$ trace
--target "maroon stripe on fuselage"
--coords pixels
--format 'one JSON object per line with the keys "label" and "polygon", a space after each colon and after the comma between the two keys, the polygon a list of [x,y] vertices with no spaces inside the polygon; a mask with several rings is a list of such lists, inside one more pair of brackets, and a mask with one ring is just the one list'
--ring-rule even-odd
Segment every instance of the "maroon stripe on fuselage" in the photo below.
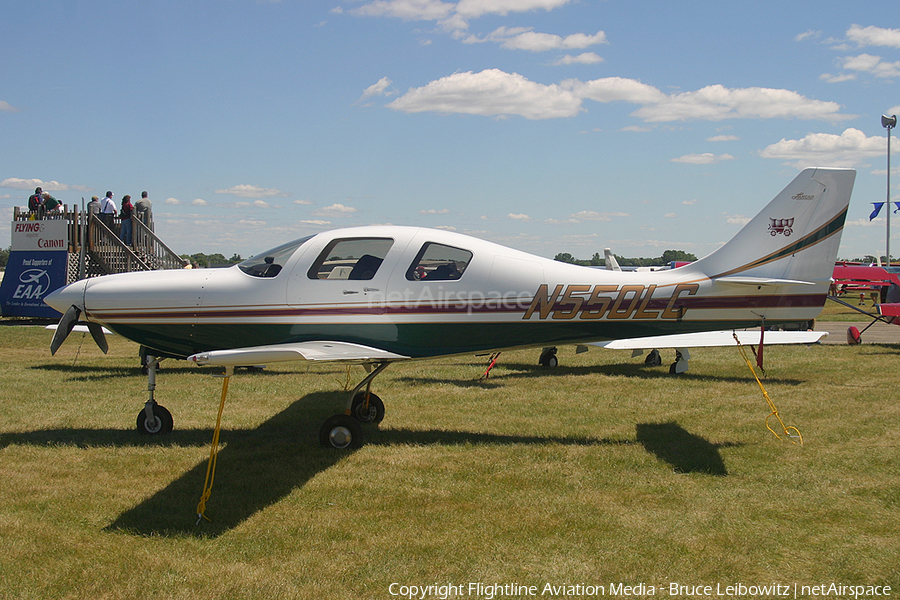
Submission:
{"label": "maroon stripe on fuselage", "polygon": [[[195,308],[179,308],[168,311],[161,311],[155,308],[106,311],[87,311],[91,317],[103,321],[142,319],[154,320],[169,319],[216,319],[265,318],[288,319],[329,316],[418,315],[489,314],[522,314],[529,306],[525,300],[506,302],[479,302],[470,304],[454,301],[424,305],[402,306],[367,305],[331,306],[312,308],[289,307]],[[685,311],[693,309],[723,309],[730,310],[784,307],[820,307],[826,299],[824,294],[773,296],[731,296],[699,297],[681,296],[676,304]],[[670,298],[649,300],[644,311],[661,311],[667,308]],[[570,311],[573,305],[556,301],[550,311]],[[591,308],[586,304],[582,309]]]}

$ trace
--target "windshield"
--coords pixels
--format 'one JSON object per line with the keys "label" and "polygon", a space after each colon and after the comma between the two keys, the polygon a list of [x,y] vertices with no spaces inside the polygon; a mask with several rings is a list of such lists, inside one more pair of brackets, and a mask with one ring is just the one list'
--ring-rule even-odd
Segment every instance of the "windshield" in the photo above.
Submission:
{"label": "windshield", "polygon": [[299,247],[314,236],[309,236],[290,242],[254,256],[238,264],[238,266],[243,272],[256,277],[274,277],[278,275],[287,261]]}

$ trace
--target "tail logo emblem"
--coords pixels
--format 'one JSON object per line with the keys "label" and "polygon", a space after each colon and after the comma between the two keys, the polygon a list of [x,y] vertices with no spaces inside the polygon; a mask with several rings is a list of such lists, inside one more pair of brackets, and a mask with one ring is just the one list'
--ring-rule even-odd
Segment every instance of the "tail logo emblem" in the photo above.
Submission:
{"label": "tail logo emblem", "polygon": [[770,218],[770,223],[768,229],[771,236],[775,236],[779,234],[783,234],[787,237],[792,234],[792,227],[794,223],[794,218],[778,219]]}

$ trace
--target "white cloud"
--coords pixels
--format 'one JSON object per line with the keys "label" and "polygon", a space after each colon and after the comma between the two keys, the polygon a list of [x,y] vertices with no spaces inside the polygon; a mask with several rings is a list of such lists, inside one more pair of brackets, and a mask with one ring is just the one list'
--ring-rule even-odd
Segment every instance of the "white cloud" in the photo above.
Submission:
{"label": "white cloud", "polygon": [[482,38],[473,35],[463,39],[464,43],[498,42],[505,48],[515,50],[524,50],[538,52],[561,49],[583,49],[593,45],[608,43],[605,33],[601,30],[597,34],[591,35],[580,33],[570,35],[563,37],[559,35],[535,32],[530,28],[513,28],[501,27]]}
{"label": "white cloud", "polygon": [[351,207],[338,203],[336,203],[313,212],[315,216],[323,216],[338,217],[349,216],[357,212],[356,208]]}
{"label": "white cloud", "polygon": [[418,214],[425,215],[440,215],[449,214],[449,209],[429,209],[427,210],[420,210]]}
{"label": "white cloud", "polygon": [[711,164],[725,161],[734,160],[734,157],[728,154],[716,155],[712,153],[703,153],[701,154],[690,154],[680,157],[671,159],[671,162],[690,164]]}
{"label": "white cloud", "polygon": [[794,41],[800,42],[806,39],[813,38],[817,38],[821,36],[821,32],[812,30],[807,30],[807,31],[799,34],[795,36]]}
{"label": "white cloud", "polygon": [[311,201],[302,199],[298,199],[293,201],[293,204],[302,205],[310,205],[314,204]]}
{"label": "white cloud", "polygon": [[820,76],[819,78],[824,81],[828,83],[840,83],[846,81],[851,81],[857,79],[857,75],[853,73],[850,73],[838,75],[834,75],[826,73]]}
{"label": "white cloud", "polygon": [[460,0],[456,6],[456,12],[466,18],[473,18],[482,16],[486,14],[493,14],[506,15],[512,12],[526,12],[541,9],[549,11],[564,5],[572,0]]}
{"label": "white cloud", "polygon": [[737,141],[741,139],[737,136],[733,135],[720,135],[714,136],[706,139],[706,141],[711,142],[718,142]]}
{"label": "white cloud", "polygon": [[357,104],[361,104],[372,98],[379,96],[389,96],[394,94],[396,92],[386,92],[387,88],[393,83],[388,77],[382,77],[379,81],[365,89],[363,93],[357,103]]}
{"label": "white cloud", "polygon": [[19,110],[11,105],[5,101],[0,101],[0,112],[4,112],[13,113],[19,112]]}
{"label": "white cloud", "polygon": [[511,213],[507,215],[507,218],[514,220],[525,221],[529,221],[531,220],[529,215],[523,214],[517,214]]}
{"label": "white cloud", "polygon": [[879,136],[867,137],[862,131],[849,127],[840,135],[821,133],[811,133],[799,140],[782,140],[763,149],[759,154],[764,158],[784,160],[800,168],[808,166],[853,166],[872,157],[884,155],[886,148],[886,138]]}
{"label": "white cloud", "polygon": [[839,113],[840,105],[834,102],[827,102],[810,99],[796,92],[788,90],[756,87],[732,89],[717,84],[708,86],[696,91],[674,94],[661,101],[637,110],[633,115],[642,118],[648,122],[662,122],[696,120],[717,121],[732,118],[764,118],[834,119],[842,117]]}
{"label": "white cloud", "polygon": [[568,222],[597,221],[605,222],[607,221],[611,221],[613,217],[628,217],[629,213],[618,212],[608,213],[603,213],[591,210],[584,211],[580,211],[571,215],[570,216]]}
{"label": "white cloud", "polygon": [[206,206],[210,204],[205,200],[201,198],[197,198],[192,201],[192,205],[199,206]]}
{"label": "white cloud", "polygon": [[280,190],[273,188],[263,188],[258,186],[242,184],[225,189],[216,190],[215,193],[220,194],[230,194],[238,197],[245,198],[283,197],[288,195]]}
{"label": "white cloud", "polygon": [[320,220],[302,220],[298,222],[300,223],[320,226],[329,225],[332,223],[330,221]]}
{"label": "white cloud", "polygon": [[847,32],[847,37],[861,46],[882,46],[900,48],[900,29],[889,29],[872,26],[863,27],[854,23]]}
{"label": "white cloud", "polygon": [[586,52],[576,56],[566,55],[554,62],[554,65],[561,66],[561,65],[582,64],[596,64],[604,61],[605,60],[594,52]]}
{"label": "white cloud", "polygon": [[861,55],[839,59],[840,66],[846,70],[870,73],[876,77],[887,78],[891,78],[900,76],[900,61],[894,62],[889,62],[883,61],[881,57],[868,54],[861,54]]}
{"label": "white cloud", "polygon": [[[434,21],[444,30],[452,33],[456,37],[461,37],[468,28],[469,20],[490,14],[503,15],[518,12],[527,12],[541,9],[549,11],[566,4],[573,0],[461,0],[455,3],[438,0],[374,0],[350,11],[351,14],[368,17],[389,17],[398,18],[408,21]],[[331,10],[335,14],[339,14],[343,11]]]}
{"label": "white cloud", "polygon": [[13,189],[28,190],[32,190],[37,187],[41,187],[45,191],[67,191],[71,189],[76,189],[83,190],[85,186],[71,186],[55,181],[43,181],[39,179],[8,178],[0,182],[0,187]]}
{"label": "white cloud", "polygon": [[583,82],[573,79],[563,81],[561,85],[565,88],[570,89],[577,97],[603,103],[619,101],[643,105],[660,103],[665,101],[666,95],[656,88],[636,80],[618,77],[611,77]]}
{"label": "white cloud", "polygon": [[458,73],[433,81],[422,87],[412,88],[399,98],[388,104],[389,108],[410,113],[423,112],[458,113],[497,117],[516,115],[531,119],[549,119],[575,116],[583,110],[583,100],[607,103],[619,101],[641,105],[632,115],[649,123],[696,120],[716,121],[735,118],[750,119],[786,118],[836,120],[849,117],[840,113],[840,104],[811,99],[791,90],[764,88],[744,88],[730,89],[720,85],[708,86],[696,91],[667,95],[658,89],[636,80],[617,77],[604,78],[584,82],[574,79],[548,85],[533,82],[516,73],[507,73],[498,69],[490,69],[477,73]]}
{"label": "white cloud", "polygon": [[165,204],[170,205],[179,205],[181,204],[180,200],[177,199],[173,197],[168,197],[164,202]]}
{"label": "white cloud", "polygon": [[405,20],[441,20],[450,16],[454,9],[454,4],[437,0],[377,0],[350,11],[354,14],[362,16],[383,16],[399,18]]}
{"label": "white cloud", "polygon": [[263,209],[272,207],[273,206],[266,202],[262,200],[257,200],[253,202],[253,206],[257,207],[258,208],[263,208]]}
{"label": "white cloud", "polygon": [[532,82],[520,75],[507,73],[496,69],[489,69],[478,73],[468,72],[458,73],[433,81],[423,87],[410,89],[407,93],[387,105],[392,109],[410,113],[426,112],[459,113],[492,116],[518,115],[532,120],[575,116],[581,111],[581,100],[570,91],[556,85],[545,85]]}

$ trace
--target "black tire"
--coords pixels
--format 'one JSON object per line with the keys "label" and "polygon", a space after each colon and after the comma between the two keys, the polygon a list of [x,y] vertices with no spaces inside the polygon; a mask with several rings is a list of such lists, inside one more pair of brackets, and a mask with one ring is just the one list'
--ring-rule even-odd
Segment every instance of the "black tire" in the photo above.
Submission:
{"label": "black tire", "polygon": [[153,410],[154,420],[147,419],[145,410],[143,409],[138,413],[136,421],[136,427],[138,432],[143,435],[158,435],[171,433],[173,429],[173,418],[170,412],[164,407],[154,403]]}
{"label": "black tire", "polygon": [[385,414],[385,407],[383,402],[378,396],[373,393],[368,393],[368,406],[366,406],[366,392],[360,392],[354,397],[351,408],[351,414],[358,422],[369,424],[378,424],[382,422]]}
{"label": "black tire", "polygon": [[362,428],[359,422],[351,416],[344,414],[339,414],[331,417],[326,420],[320,430],[320,442],[323,447],[327,448],[342,449],[355,449],[360,448],[363,444],[363,435]]}
{"label": "black tire", "polygon": [[546,349],[542,352],[539,360],[539,364],[544,367],[553,368],[558,367],[558,359],[556,355],[556,348],[551,349]]}

